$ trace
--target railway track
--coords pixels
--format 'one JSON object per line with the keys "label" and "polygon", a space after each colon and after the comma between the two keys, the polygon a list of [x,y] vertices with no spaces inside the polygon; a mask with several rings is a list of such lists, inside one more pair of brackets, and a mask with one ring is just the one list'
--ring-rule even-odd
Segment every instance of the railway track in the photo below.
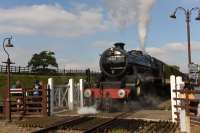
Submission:
{"label": "railway track", "polygon": [[72,132],[76,131],[83,133],[113,133],[117,132],[132,133],[164,133],[162,132],[169,133],[175,133],[177,129],[177,125],[174,123],[167,121],[156,121],[158,122],[152,121],[143,120],[129,119],[123,119],[123,118],[128,116],[128,114],[126,113],[122,113],[112,118],[102,118],[91,116],[78,116],[76,117],[63,119],[62,121],[58,121],[48,126],[35,131],[32,133],[37,133],[58,132]]}
{"label": "railway track", "polygon": [[72,118],[68,118],[68,117],[60,121],[56,121],[56,122],[49,125],[45,127],[32,132],[33,133],[46,133],[51,131],[55,131],[61,129],[65,126],[70,125],[74,125],[78,123],[80,123],[87,120],[89,118],[86,116],[76,116]]}
{"label": "railway track", "polygon": [[87,130],[82,132],[85,133],[113,133],[117,132],[134,133],[173,133],[176,131],[177,127],[178,126],[174,123],[173,123],[166,121],[155,122],[151,121],[138,120],[132,119],[114,119],[116,120],[112,120],[107,123],[103,124]]}
{"label": "railway track", "polygon": [[[33,132],[31,133],[42,133],[46,132],[59,130],[62,129],[78,130],[86,132],[86,133],[93,132],[106,125],[110,124],[118,118],[123,116],[128,115],[125,113],[121,113],[113,118],[101,119],[103,118],[90,117],[86,115],[84,116],[78,116],[74,118],[67,118],[60,121],[54,121],[56,122],[45,127],[40,129]],[[91,125],[92,122],[92,127]]]}
{"label": "railway track", "polygon": [[127,113],[123,113],[121,114],[120,114],[113,118],[102,123],[97,124],[94,126],[90,128],[83,132],[84,133],[91,133],[98,132],[103,129],[104,129],[110,125],[111,125],[120,118],[125,117],[127,117]]}

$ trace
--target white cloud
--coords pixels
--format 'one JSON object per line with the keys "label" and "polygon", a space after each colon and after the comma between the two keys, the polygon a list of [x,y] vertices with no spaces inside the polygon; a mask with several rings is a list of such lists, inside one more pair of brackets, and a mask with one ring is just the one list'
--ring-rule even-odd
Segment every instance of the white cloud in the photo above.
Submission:
{"label": "white cloud", "polygon": [[[75,59],[69,60],[69,58],[65,58],[57,57],[55,54],[57,62],[60,69],[84,69],[82,70],[89,68],[92,70],[99,71],[99,66],[98,59],[94,60],[96,61],[92,61],[81,59]],[[37,53],[40,51],[35,51],[31,49],[25,48],[21,48],[17,47],[15,48],[11,48],[7,49],[10,55],[10,58],[12,62],[16,62],[15,63],[14,65],[19,66],[23,66],[21,67],[27,66],[28,62],[31,58],[33,55],[33,53]],[[0,58],[0,62],[6,61],[7,57],[5,53],[1,48],[0,50],[1,55]]]}
{"label": "white cloud", "polygon": [[[92,52],[90,50],[89,55],[93,57],[89,59],[87,58],[83,58],[85,57],[81,58],[80,57],[78,58],[74,57],[73,59],[71,58],[72,59],[66,58],[62,58],[58,59],[58,63],[60,68],[71,69],[85,69],[90,68],[91,70],[100,71],[99,64],[99,62],[100,56],[98,55],[102,54],[103,51],[108,48],[113,46],[114,42],[113,41],[105,40],[100,40],[96,41],[91,44],[90,44]],[[84,51],[87,52],[89,51]]]}
{"label": "white cloud", "polygon": [[103,20],[102,10],[100,9],[88,8],[80,8],[76,10],[72,11],[68,11],[59,5],[34,5],[30,6],[27,6],[12,8],[5,9],[1,8],[0,11],[0,33],[7,33],[7,32],[11,33],[26,34],[41,34],[59,36],[73,37],[90,34],[99,30],[105,30],[106,28],[107,22]]}
{"label": "white cloud", "polygon": [[[15,48],[10,48],[6,50],[9,52],[9,53],[11,61],[15,63],[16,66],[27,66],[29,60],[31,59],[33,51],[29,49],[26,49],[17,47]],[[1,55],[3,56],[0,56],[1,57],[3,58],[0,58],[0,62],[5,61],[6,61],[7,57],[7,56],[3,50],[1,48],[0,51],[2,53]]]}
{"label": "white cloud", "polygon": [[108,41],[100,40],[102,41],[97,41],[90,45],[93,47],[96,48],[106,49],[113,46],[114,42],[115,41]]}
{"label": "white cloud", "polygon": [[[186,72],[187,72],[187,65],[188,61],[187,50],[187,44],[185,43],[174,42],[172,43],[168,43],[164,45],[161,47],[150,47],[146,48],[146,51],[151,55],[159,59],[168,64],[174,65],[178,65],[181,69],[181,71]],[[94,55],[92,56],[96,56],[96,60],[87,60],[83,58],[79,59],[73,59],[69,60],[69,58],[66,58],[56,57],[58,63],[60,68],[64,68],[69,69],[71,68],[76,69],[83,69],[90,68],[93,70],[99,70],[99,58],[98,54],[102,53],[103,51],[104,50],[110,47],[112,47],[113,43],[114,42],[106,40],[104,41],[97,41],[90,45],[96,49],[98,49],[99,53],[98,52]],[[38,52],[36,51],[31,50],[33,49],[16,47],[17,48],[11,49],[13,48],[8,49],[11,56],[11,60],[15,62],[16,64],[17,65],[26,66],[28,61],[31,59],[33,53]],[[192,57],[192,62],[193,60],[195,64],[196,63],[200,64],[199,52],[200,50],[200,42],[193,42],[191,43]],[[3,51],[4,50],[0,49],[1,57],[0,55],[0,60],[1,62],[6,60],[6,56]]]}
{"label": "white cloud", "polygon": [[125,26],[127,26],[133,23],[136,19],[136,5],[134,0],[104,0],[105,5],[109,11],[108,14],[112,21],[112,23],[118,27],[123,28]]}
{"label": "white cloud", "polygon": [[[184,73],[188,71],[187,66],[188,61],[187,48],[187,44],[185,43],[180,43],[176,42],[174,43],[169,43],[162,46],[164,47],[158,47],[160,48],[154,47],[150,47],[145,50],[151,55],[167,63],[168,64],[174,65],[178,65]],[[193,63],[200,63],[198,59],[198,54],[197,54],[200,50],[200,42],[192,42],[191,45],[192,57],[196,57],[191,60],[195,62]]]}
{"label": "white cloud", "polygon": [[59,66],[62,70],[63,68],[68,69],[73,69],[73,70],[75,69],[80,70],[80,69],[82,70],[90,68],[90,69],[95,71],[99,71],[98,60],[94,61],[95,62],[91,61],[88,61],[84,60],[84,62],[79,60],[80,61],[74,60],[59,59],[57,60],[59,65]]}

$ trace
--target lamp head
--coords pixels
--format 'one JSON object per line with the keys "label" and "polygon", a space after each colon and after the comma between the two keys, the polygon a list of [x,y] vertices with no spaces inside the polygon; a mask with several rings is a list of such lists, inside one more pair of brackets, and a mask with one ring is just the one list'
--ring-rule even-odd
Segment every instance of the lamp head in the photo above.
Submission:
{"label": "lamp head", "polygon": [[197,17],[195,19],[199,21],[200,21],[200,12],[199,12]]}
{"label": "lamp head", "polygon": [[175,13],[174,13],[170,15],[170,18],[176,19],[176,17]]}
{"label": "lamp head", "polygon": [[12,43],[11,44],[11,39],[13,38],[9,38],[8,41],[8,43],[4,46],[7,47],[14,47]]}

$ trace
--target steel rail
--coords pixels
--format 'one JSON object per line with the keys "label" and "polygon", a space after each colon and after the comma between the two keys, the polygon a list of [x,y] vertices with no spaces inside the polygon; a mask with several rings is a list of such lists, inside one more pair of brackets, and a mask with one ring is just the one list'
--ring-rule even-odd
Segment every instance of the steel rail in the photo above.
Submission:
{"label": "steel rail", "polygon": [[100,129],[104,129],[106,127],[110,125],[118,119],[123,116],[127,115],[127,112],[123,112],[125,113],[122,113],[116,116],[110,120],[107,121],[103,123],[97,125],[85,131],[82,132],[84,133],[93,133],[99,131]]}
{"label": "steel rail", "polygon": [[76,117],[71,119],[67,118],[61,121],[57,121],[57,122],[48,126],[44,128],[33,131],[32,133],[46,133],[50,131],[54,131],[59,129],[67,125],[71,125],[73,123],[80,122],[78,121],[85,120],[83,119],[89,117],[85,115],[83,116],[79,116],[78,118]]}

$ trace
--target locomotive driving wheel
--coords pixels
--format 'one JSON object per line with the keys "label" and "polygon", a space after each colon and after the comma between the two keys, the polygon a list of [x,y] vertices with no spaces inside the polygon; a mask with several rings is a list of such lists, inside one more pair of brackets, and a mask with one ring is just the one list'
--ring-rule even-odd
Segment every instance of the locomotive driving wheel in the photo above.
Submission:
{"label": "locomotive driving wheel", "polygon": [[136,95],[139,96],[141,95],[142,83],[140,79],[136,79],[135,85],[136,91]]}

